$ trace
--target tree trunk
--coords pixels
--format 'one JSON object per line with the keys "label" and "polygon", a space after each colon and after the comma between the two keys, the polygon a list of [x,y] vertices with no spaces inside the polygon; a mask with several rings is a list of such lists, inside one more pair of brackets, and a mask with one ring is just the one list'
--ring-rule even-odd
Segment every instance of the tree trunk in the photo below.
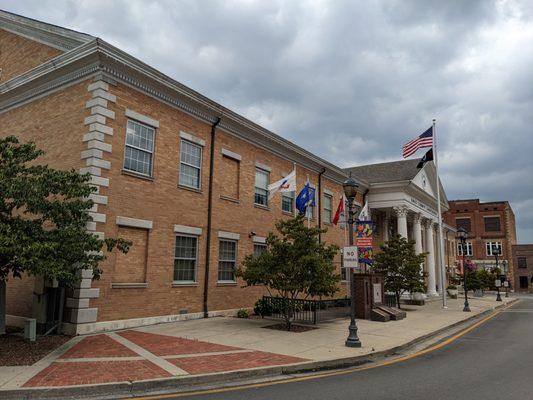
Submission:
{"label": "tree trunk", "polygon": [[0,335],[4,335],[6,332],[6,281],[0,281]]}
{"label": "tree trunk", "polygon": [[400,294],[398,291],[396,294],[397,305],[398,309],[401,309],[400,302]]}

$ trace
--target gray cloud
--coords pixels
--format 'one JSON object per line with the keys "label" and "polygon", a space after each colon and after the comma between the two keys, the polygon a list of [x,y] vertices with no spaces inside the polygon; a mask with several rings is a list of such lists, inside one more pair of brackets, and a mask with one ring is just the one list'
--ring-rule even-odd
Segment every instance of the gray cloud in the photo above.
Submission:
{"label": "gray cloud", "polygon": [[528,50],[533,39],[533,7],[528,2],[502,1],[352,1],[194,1],[39,1],[15,2],[0,0],[1,8],[98,36],[127,51],[176,79],[304,147],[342,166],[399,159],[402,143],[425,130],[433,118],[437,118],[442,177],[449,199],[479,197],[483,200],[510,200],[516,214],[521,242],[533,242],[533,157],[533,114],[531,110],[533,99],[533,53]]}

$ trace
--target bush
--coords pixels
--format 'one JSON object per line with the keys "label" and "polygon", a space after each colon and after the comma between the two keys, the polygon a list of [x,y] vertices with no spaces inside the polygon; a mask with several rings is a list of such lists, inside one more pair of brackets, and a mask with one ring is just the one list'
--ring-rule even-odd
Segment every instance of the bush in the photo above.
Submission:
{"label": "bush", "polygon": [[272,315],[273,311],[274,311],[272,307],[269,302],[262,298],[256,301],[254,308],[254,314],[258,315],[262,317],[268,316]]}
{"label": "bush", "polygon": [[453,284],[449,284],[451,285],[448,285],[447,289],[450,290],[457,290],[457,286]]}
{"label": "bush", "polygon": [[248,309],[246,309],[242,308],[238,310],[237,315],[238,318],[248,318],[250,317],[250,313]]}

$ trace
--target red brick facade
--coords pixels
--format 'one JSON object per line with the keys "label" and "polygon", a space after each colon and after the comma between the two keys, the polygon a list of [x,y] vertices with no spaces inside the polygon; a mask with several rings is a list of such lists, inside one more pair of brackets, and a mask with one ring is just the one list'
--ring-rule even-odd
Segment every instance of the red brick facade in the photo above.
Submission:
{"label": "red brick facade", "polygon": [[512,277],[514,264],[512,256],[512,246],[516,244],[516,234],[515,217],[510,205],[507,201],[493,202],[480,202],[479,199],[457,200],[449,201],[449,211],[444,214],[444,221],[451,226],[456,227],[464,226],[468,230],[469,234],[467,242],[471,245],[472,254],[467,256],[480,266],[491,267],[495,265],[495,257],[487,252],[487,243],[497,243],[501,244],[501,255],[499,258],[499,266],[503,271],[502,264],[507,265],[506,269],[512,281]]}
{"label": "red brick facade", "polygon": [[533,293],[533,244],[524,244],[522,245],[516,245],[512,246],[513,258],[514,289],[516,291]]}

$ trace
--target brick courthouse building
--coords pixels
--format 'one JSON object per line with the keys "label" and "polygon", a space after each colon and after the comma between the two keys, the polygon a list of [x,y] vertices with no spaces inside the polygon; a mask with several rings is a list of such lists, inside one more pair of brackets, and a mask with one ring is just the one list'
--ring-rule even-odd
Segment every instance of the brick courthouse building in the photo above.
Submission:
{"label": "brick courthouse building", "polygon": [[[329,228],[321,240],[343,246],[346,240],[343,229],[330,223],[342,193],[342,183],[347,177],[346,171],[322,159],[173,80],[124,52],[95,37],[0,11],[0,136],[15,135],[23,141],[33,140],[47,153],[42,161],[60,170],[73,168],[92,174],[92,183],[98,190],[92,197],[94,204],[87,229],[101,236],[120,236],[134,243],[128,255],[111,253],[102,266],[101,280],[93,281],[91,271],[84,271],[77,288],[67,293],[64,328],[69,333],[83,333],[227,313],[242,307],[250,307],[264,293],[261,287],[245,288],[234,276],[233,269],[249,254],[260,251],[276,220],[294,215],[294,197],[277,195],[269,201],[266,197],[266,186],[288,174],[296,164],[299,191],[307,177],[317,189],[317,206],[313,208],[311,223]],[[22,280],[10,279],[7,286],[7,314],[26,317],[35,315],[41,323],[45,317],[34,310],[44,309],[38,305],[46,285],[37,278],[26,277]],[[427,220],[427,239],[433,241],[434,215],[420,204],[432,200],[430,189],[417,188],[415,181],[409,194],[383,206],[396,211],[402,228],[410,213],[421,213],[413,226],[420,230],[421,218]],[[358,202],[372,184],[356,176],[361,185]],[[389,233],[389,228],[377,229],[377,242]],[[425,172],[436,182],[434,168]],[[344,296],[347,288],[344,282],[338,295]],[[381,182],[377,190],[383,191],[387,183]],[[409,203],[407,196],[420,198]],[[340,257],[336,260],[340,273]]]}

